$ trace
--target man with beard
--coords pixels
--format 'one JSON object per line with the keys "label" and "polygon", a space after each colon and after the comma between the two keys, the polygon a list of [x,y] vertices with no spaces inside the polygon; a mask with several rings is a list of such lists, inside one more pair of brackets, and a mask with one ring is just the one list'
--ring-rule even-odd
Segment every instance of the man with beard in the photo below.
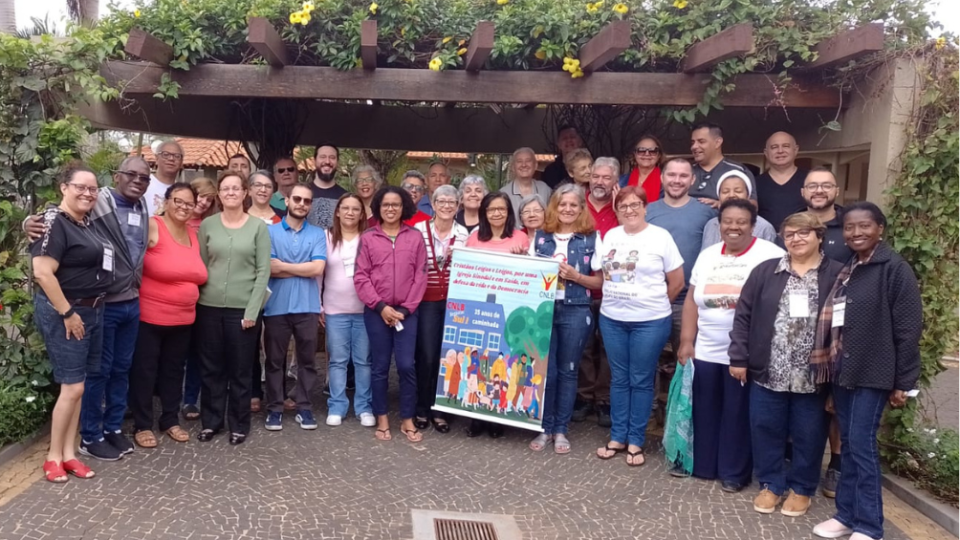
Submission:
{"label": "man with beard", "polygon": [[758,214],[778,229],[786,217],[804,209],[803,186],[807,171],[796,166],[795,162],[799,148],[793,136],[783,131],[770,135],[765,145],[764,154],[771,168],[756,178],[756,191],[758,206]]}
{"label": "man with beard", "polygon": [[[689,192],[690,196],[698,199],[701,203],[709,205],[715,209],[719,208],[720,203],[717,184],[719,179],[729,172],[736,171],[744,173],[748,178],[750,185],[755,185],[755,180],[753,174],[741,164],[725,158],[722,152],[723,136],[722,128],[715,124],[704,123],[696,125],[691,134],[691,151],[695,164],[694,169],[695,183]],[[750,199],[757,200],[755,191],[750,194]]]}
{"label": "man with beard", "polygon": [[337,171],[339,156],[339,149],[333,144],[325,143],[317,146],[315,153],[315,167],[316,171],[314,180],[310,185],[313,200],[311,209],[307,219],[311,224],[320,227],[325,230],[331,228],[333,221],[333,216],[337,201],[347,190],[337,184],[335,178]]}
{"label": "man with beard", "polygon": [[426,195],[421,197],[418,203],[418,209],[431,217],[435,214],[431,204],[432,195],[438,187],[449,184],[451,179],[447,166],[441,162],[434,162],[430,164],[426,178],[426,185],[427,191]]}
{"label": "man with beard", "polygon": [[546,183],[551,189],[555,189],[568,176],[564,160],[565,156],[570,152],[574,150],[585,146],[583,140],[574,126],[570,125],[563,125],[558,129],[557,136],[557,147],[559,154],[555,161],[546,167],[542,175],[542,181]]}
{"label": "man with beard", "polygon": [[285,201],[290,195],[292,189],[298,182],[298,169],[296,163],[293,158],[289,156],[285,156],[276,160],[273,168],[274,178],[277,183],[278,189],[272,196],[270,201],[270,205],[277,210],[284,211],[287,209]]}
{"label": "man with beard", "polygon": [[[582,422],[591,411],[597,412],[598,424],[602,427],[610,427],[611,423],[609,402],[610,372],[609,364],[602,342],[598,326],[589,336],[582,355],[578,377],[578,392],[571,421]],[[614,193],[619,177],[619,163],[616,159],[607,157],[598,157],[591,167],[587,207],[595,222],[597,230],[602,238],[610,230],[619,225],[617,216],[613,206]],[[600,290],[592,291],[591,307],[593,319],[597,321],[602,298]]]}
{"label": "man with beard", "polygon": [[158,209],[163,207],[165,194],[168,187],[176,181],[180,173],[184,157],[184,151],[178,142],[172,140],[164,142],[159,146],[156,155],[156,171],[151,176],[151,181],[143,195],[146,201],[148,212],[151,217]]}
{"label": "man with beard", "polygon": [[311,187],[296,184],[286,199],[287,214],[281,222],[268,227],[271,243],[271,275],[269,286],[272,292],[264,307],[264,339],[266,358],[266,397],[268,414],[265,425],[267,430],[275,431],[282,429],[282,413],[284,409],[284,380],[289,342],[292,335],[295,343],[297,371],[296,387],[294,393],[297,412],[295,419],[302,429],[316,429],[317,423],[313,414],[311,396],[317,381],[315,357],[319,319],[321,308],[317,278],[323,274],[326,260],[326,236],[324,230],[304,222],[311,208]]}
{"label": "man with beard", "polygon": [[[113,178],[116,187],[100,189],[95,207],[89,214],[94,234],[109,241],[113,248],[114,281],[104,297],[103,336],[100,372],[87,374],[80,412],[81,453],[101,460],[114,461],[135,450],[133,444],[121,434],[121,426],[127,406],[129,377],[139,326],[139,292],[148,233],[148,205],[144,196],[151,182],[149,165],[140,157],[132,156],[123,160]],[[41,216],[32,216],[23,223],[31,242],[43,234],[44,228]]]}

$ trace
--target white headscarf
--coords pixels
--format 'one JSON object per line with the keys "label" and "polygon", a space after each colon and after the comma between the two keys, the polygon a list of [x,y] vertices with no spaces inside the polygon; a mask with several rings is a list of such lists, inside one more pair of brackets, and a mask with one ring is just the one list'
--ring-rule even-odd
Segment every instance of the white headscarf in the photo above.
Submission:
{"label": "white headscarf", "polygon": [[749,199],[752,195],[753,188],[752,183],[749,177],[745,172],[737,170],[732,170],[722,175],[717,183],[717,196],[719,200],[721,187],[724,181],[730,178],[739,178],[746,184]]}

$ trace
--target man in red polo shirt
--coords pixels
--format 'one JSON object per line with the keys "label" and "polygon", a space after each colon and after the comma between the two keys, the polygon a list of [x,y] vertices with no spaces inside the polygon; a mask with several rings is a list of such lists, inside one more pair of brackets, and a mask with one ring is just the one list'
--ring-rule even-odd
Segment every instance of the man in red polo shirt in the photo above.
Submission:
{"label": "man in red polo shirt", "polygon": [[[609,402],[610,380],[610,369],[598,328],[590,337],[584,349],[579,371],[577,399],[572,421],[583,421],[590,412],[595,411],[598,417],[598,424],[602,427],[610,427],[611,423]],[[587,199],[587,206],[596,223],[596,227],[602,238],[610,230],[619,225],[613,206],[614,190],[619,178],[619,163],[616,159],[608,157],[600,157],[592,164]],[[592,299],[591,305],[594,320],[598,320],[601,301],[600,291],[591,291]]]}

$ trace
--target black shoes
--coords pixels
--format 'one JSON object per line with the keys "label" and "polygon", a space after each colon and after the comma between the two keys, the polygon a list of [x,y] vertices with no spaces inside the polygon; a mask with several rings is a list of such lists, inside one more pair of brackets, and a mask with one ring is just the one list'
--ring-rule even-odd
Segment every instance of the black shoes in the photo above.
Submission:
{"label": "black shoes", "polygon": [[485,430],[485,422],[475,419],[470,422],[469,426],[465,429],[465,433],[468,438],[474,438],[482,435]]}
{"label": "black shoes", "polygon": [[201,442],[208,442],[212,440],[219,432],[219,430],[203,429],[197,436],[197,440]]}
{"label": "black shoes", "polygon": [[83,455],[89,456],[104,461],[116,461],[122,458],[122,452],[104,439],[102,437],[99,441],[88,442],[82,439],[79,448],[79,452]]}
{"label": "black shoes", "polygon": [[105,441],[118,450],[122,456],[133,452],[135,448],[133,443],[124,437],[121,432],[112,432],[114,433],[105,432],[103,436]]}
{"label": "black shoes", "polygon": [[612,425],[611,413],[609,405],[598,405],[597,410],[598,426],[605,428],[610,428]]}
{"label": "black shoes", "polygon": [[740,491],[744,488],[744,485],[733,481],[725,480],[721,482],[721,490],[728,493],[736,493]]}
{"label": "black shoes", "polygon": [[504,436],[504,429],[503,425],[499,424],[490,424],[488,431],[490,437],[494,439],[498,439]]}
{"label": "black shoes", "polygon": [[590,403],[581,401],[578,398],[575,404],[573,413],[571,417],[571,421],[576,422],[580,422],[584,421],[589,414],[593,411],[593,405]]}
{"label": "black shoes", "polygon": [[247,435],[243,433],[231,433],[229,441],[229,444],[235,446],[244,443],[246,439]]}

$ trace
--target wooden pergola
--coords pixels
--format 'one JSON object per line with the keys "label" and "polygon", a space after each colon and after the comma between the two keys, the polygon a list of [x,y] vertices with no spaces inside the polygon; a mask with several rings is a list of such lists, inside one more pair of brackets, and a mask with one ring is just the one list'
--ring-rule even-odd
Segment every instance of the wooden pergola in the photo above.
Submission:
{"label": "wooden pergola", "polygon": [[[566,104],[653,107],[696,107],[713,80],[709,70],[724,60],[753,52],[754,30],[750,23],[736,25],[690,47],[676,73],[625,73],[599,70],[631,46],[629,22],[613,21],[580,50],[579,59],[586,76],[573,81],[567,73],[551,71],[495,71],[483,69],[494,44],[494,23],[480,21],[469,43],[464,70],[389,69],[377,65],[377,21],[362,21],[361,50],[363,68],[344,71],[329,67],[289,65],[288,49],[271,23],[262,17],[249,19],[248,42],[263,58],[267,65],[199,64],[186,71],[168,69],[174,53],[169,45],[138,29],[131,31],[125,51],[140,61],[117,60],[104,63],[100,74],[121,90],[126,101],[90,105],[83,111],[96,127],[223,139],[237,138],[236,103],[251,100],[296,100],[307,119],[296,143],[308,144],[327,139],[347,147],[460,152],[509,152],[520,146],[531,146],[542,152],[550,149],[542,128],[547,105]],[[739,137],[756,149],[756,138],[787,126],[814,124],[809,118],[831,117],[845,105],[840,90],[823,84],[823,72],[855,58],[883,49],[883,25],[878,23],[845,31],[817,45],[817,60],[792,70],[792,82],[772,101],[777,75],[749,74],[735,78],[736,89],[721,98],[726,110],[710,116],[733,125],[737,116],[763,113],[765,124],[762,135]],[[154,98],[165,74],[180,85],[178,99],[165,101]],[[808,110],[816,114],[787,119],[785,110]]]}

